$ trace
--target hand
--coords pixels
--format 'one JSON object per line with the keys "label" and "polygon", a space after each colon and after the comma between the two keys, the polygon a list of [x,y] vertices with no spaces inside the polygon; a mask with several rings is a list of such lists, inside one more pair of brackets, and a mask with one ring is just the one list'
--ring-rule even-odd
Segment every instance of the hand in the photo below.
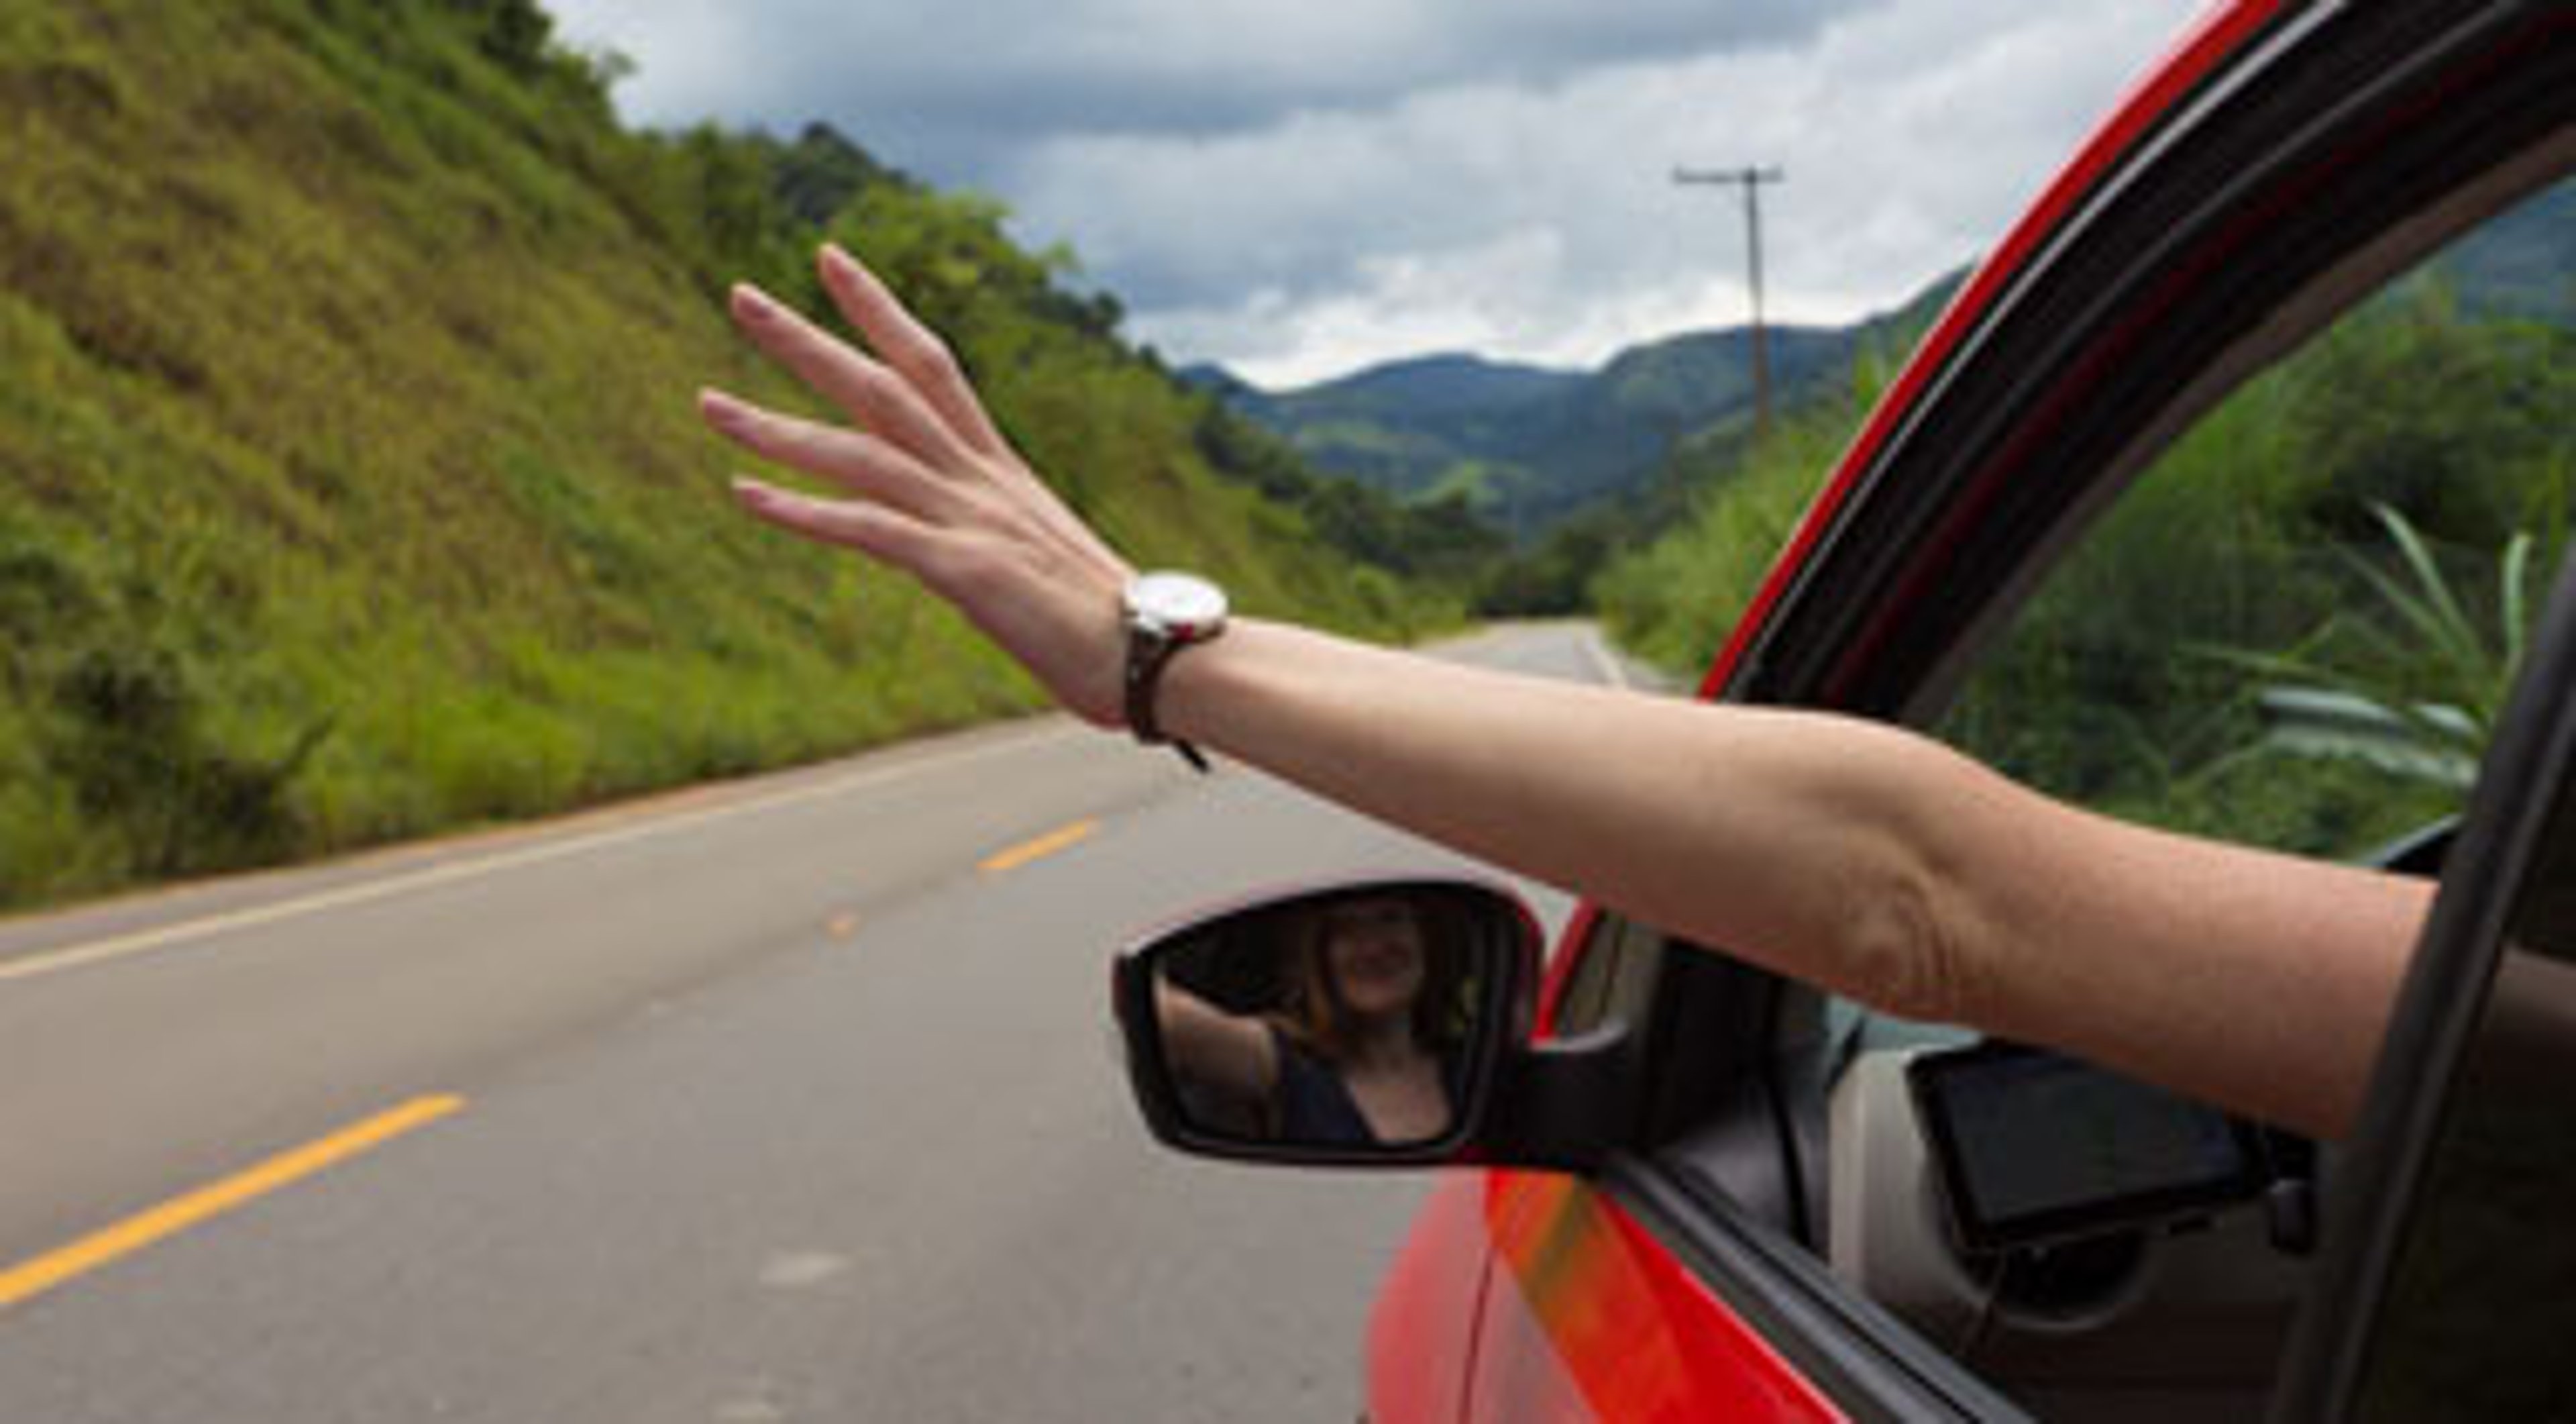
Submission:
{"label": "hand", "polygon": [[904,309],[880,281],[836,246],[825,245],[817,258],[823,287],[875,355],[856,350],[748,284],[732,289],[730,315],[754,344],[847,414],[855,428],[816,423],[768,410],[710,388],[699,393],[700,413],[713,429],[763,458],[804,471],[847,491],[851,498],[814,498],[743,477],[733,484],[737,501],[755,516],[816,541],[845,545],[914,575],[1030,670],[1066,708],[1101,726],[1122,726],[1123,629],[1119,597],[1133,570],[1067,508],[1004,442],[943,341]]}

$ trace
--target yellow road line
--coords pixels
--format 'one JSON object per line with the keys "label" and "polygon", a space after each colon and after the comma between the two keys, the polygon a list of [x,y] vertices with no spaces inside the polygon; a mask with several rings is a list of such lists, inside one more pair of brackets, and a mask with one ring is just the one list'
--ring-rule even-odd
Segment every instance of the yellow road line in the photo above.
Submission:
{"label": "yellow road line", "polygon": [[421,1097],[166,1203],[44,1255],[0,1272],[0,1311],[9,1308],[199,1224],[459,1110],[464,1100],[451,1094]]}
{"label": "yellow road line", "polygon": [[1099,829],[1099,822],[1094,819],[1084,819],[992,855],[979,863],[979,870],[986,873],[1001,873],[1063,850],[1089,837]]}

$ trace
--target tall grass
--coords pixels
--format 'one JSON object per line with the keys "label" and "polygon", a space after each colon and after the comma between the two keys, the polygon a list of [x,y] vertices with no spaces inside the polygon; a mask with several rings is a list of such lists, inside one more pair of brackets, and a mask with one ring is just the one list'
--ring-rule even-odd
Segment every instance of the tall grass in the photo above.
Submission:
{"label": "tall grass", "polygon": [[1680,452],[1678,477],[1696,489],[1688,515],[1662,537],[1611,563],[1594,580],[1591,592],[1609,631],[1624,646],[1683,682],[1696,682],[1758,591],[1760,584],[1859,428],[1862,417],[1890,377],[1887,361],[1875,351],[1856,362],[1847,391],[1832,393],[1786,414],[1758,441],[1740,426],[1709,432]]}
{"label": "tall grass", "polygon": [[[492,45],[478,8],[431,0],[246,0],[174,7],[137,0],[37,0],[0,17],[0,577],[0,907],[53,902],[143,880],[273,861],[816,757],[1040,705],[1027,678],[904,580],[785,540],[732,514],[722,496],[727,454],[694,420],[690,390],[720,382],[793,407],[806,399],[746,353],[720,318],[721,282],[746,272],[811,298],[801,256],[813,234],[722,175],[759,174],[751,140],[621,133],[581,61]],[[999,415],[1136,555],[1225,570],[1249,606],[1400,637],[1407,603],[1208,467],[1193,447],[1190,401],[1106,334],[1059,329],[1036,304],[1039,288],[977,303],[960,348],[991,386]],[[841,229],[862,254],[901,254],[925,232],[1004,249],[996,220],[897,186]]]}

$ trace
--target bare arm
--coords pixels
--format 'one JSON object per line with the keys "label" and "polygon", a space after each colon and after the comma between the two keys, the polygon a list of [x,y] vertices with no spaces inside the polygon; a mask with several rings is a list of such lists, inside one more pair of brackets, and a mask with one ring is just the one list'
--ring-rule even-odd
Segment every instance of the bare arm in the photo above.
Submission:
{"label": "bare arm", "polygon": [[[1255,620],[1173,662],[1159,704],[1166,729],[1361,810],[1781,971],[1880,1006],[2054,1045],[2252,1114],[2328,1136],[2342,1132],[2359,1100],[2429,889],[2421,883],[2161,834],[2100,819],[2026,791],[1913,733],[1823,714],[1712,707],[1477,671]],[[957,606],[1087,720],[1119,725],[1119,594],[1130,568],[1065,510],[995,434],[946,352],[856,265],[827,250],[824,285],[882,360],[862,355],[753,295],[737,292],[735,317],[755,343],[848,410],[861,432],[786,419],[711,393],[701,399],[710,424],[751,450],[835,482],[855,498],[813,499],[742,481],[738,497],[758,517],[902,567]]]}
{"label": "bare arm", "polygon": [[1276,1051],[1267,1026],[1257,1018],[1230,1014],[1157,975],[1154,984],[1155,1011],[1166,1055],[1178,1073],[1238,1100],[1256,1104],[1268,1102],[1276,1086],[1278,1074]]}
{"label": "bare arm", "polygon": [[2427,883],[2153,831],[2102,818],[2033,793],[1930,740],[1897,728],[1825,714],[1716,706],[1515,678],[1254,623],[1174,663],[1161,705],[1167,726],[1343,803],[1762,964],[1883,1008],[2052,1045],[2275,1122],[2339,1136],[2360,1100],[2431,886]]}

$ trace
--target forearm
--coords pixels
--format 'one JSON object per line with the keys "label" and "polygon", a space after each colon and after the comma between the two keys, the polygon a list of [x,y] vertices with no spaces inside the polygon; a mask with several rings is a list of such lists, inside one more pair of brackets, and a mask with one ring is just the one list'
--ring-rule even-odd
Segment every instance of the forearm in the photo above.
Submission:
{"label": "forearm", "polygon": [[1181,1075],[1247,1101],[1266,1100],[1277,1078],[1266,1031],[1257,1020],[1229,1015],[1159,976],[1155,979],[1153,994],[1156,1015],[1167,1056]]}
{"label": "forearm", "polygon": [[1270,624],[1247,622],[1175,662],[1163,688],[1162,717],[1171,729],[1357,810],[1773,967],[1876,1001],[1921,1009],[1941,988],[1903,921],[1917,901],[1916,825],[1941,795],[1939,752],[1900,732],[1844,719],[1714,707],[1464,667]]}
{"label": "forearm", "polygon": [[1163,693],[1169,728],[1341,803],[1764,966],[1909,1017],[1953,1021],[2056,1046],[2254,1115],[2332,1137],[2346,1128],[2363,1090],[2429,889],[2423,883],[2126,826],[2044,798],[1915,733],[1855,719],[1661,699],[1479,670],[1253,621],[1176,661]]}

